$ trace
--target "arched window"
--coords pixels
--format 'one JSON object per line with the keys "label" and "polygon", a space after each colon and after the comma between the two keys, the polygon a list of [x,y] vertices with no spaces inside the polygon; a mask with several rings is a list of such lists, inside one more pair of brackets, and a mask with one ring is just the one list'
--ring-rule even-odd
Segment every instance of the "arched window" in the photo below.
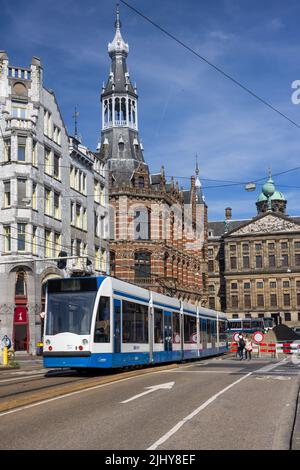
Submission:
{"label": "arched window", "polygon": [[121,119],[123,122],[123,124],[125,124],[127,119],[126,106],[126,102],[125,98],[122,98],[121,103]]}
{"label": "arched window", "polygon": [[111,124],[112,120],[112,100],[110,97],[109,102],[109,111],[108,120]]}
{"label": "arched window", "polygon": [[129,123],[133,122],[132,121],[132,102],[133,101],[129,100]]}
{"label": "arched window", "polygon": [[135,126],[136,120],[136,108],[135,110],[136,105],[134,101],[132,103],[132,122]]}
{"label": "arched window", "polygon": [[134,212],[134,239],[137,240],[148,240],[150,236],[150,215],[148,209],[145,207],[138,207]]}
{"label": "arched window", "polygon": [[23,271],[18,271],[16,274],[15,294],[15,296],[20,296],[25,297],[26,295],[26,289],[25,272]]}
{"label": "arched window", "polygon": [[115,100],[115,121],[119,121],[120,119],[120,100],[121,99],[117,98]]}
{"label": "arched window", "polygon": [[135,278],[138,279],[150,278],[151,276],[151,253],[145,252],[136,252],[135,255]]}
{"label": "arched window", "polygon": [[108,117],[108,100],[105,100],[104,103],[104,123],[107,124],[109,120]]}

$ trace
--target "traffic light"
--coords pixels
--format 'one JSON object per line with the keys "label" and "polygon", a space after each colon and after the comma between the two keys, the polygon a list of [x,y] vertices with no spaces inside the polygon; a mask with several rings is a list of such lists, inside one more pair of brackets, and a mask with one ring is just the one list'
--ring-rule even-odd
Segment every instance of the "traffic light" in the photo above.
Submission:
{"label": "traffic light", "polygon": [[[57,267],[60,269],[65,269],[67,265],[67,259],[61,259],[63,260],[58,260],[57,263]],[[66,257],[68,256],[67,252],[63,251],[60,251],[58,255],[58,257]]]}

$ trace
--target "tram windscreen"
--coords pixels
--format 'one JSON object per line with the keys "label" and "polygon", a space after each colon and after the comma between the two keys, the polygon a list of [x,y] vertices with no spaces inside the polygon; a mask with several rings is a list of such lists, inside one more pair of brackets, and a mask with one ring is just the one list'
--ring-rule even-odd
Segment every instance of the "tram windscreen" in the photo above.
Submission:
{"label": "tram windscreen", "polygon": [[82,335],[90,334],[91,321],[92,317],[93,309],[97,292],[93,291],[87,291],[83,292],[50,292],[48,295],[47,314],[46,329],[46,335],[55,335],[60,333],[67,332]]}

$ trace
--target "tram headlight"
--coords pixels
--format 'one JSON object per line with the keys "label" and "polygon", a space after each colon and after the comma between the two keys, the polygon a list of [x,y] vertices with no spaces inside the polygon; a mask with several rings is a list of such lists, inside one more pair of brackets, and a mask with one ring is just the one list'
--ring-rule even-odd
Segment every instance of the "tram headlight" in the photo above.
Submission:
{"label": "tram headlight", "polygon": [[51,344],[51,342],[48,338],[45,342],[45,343],[47,346]]}
{"label": "tram headlight", "polygon": [[87,339],[83,339],[82,342],[83,345],[87,345],[88,344],[88,340]]}

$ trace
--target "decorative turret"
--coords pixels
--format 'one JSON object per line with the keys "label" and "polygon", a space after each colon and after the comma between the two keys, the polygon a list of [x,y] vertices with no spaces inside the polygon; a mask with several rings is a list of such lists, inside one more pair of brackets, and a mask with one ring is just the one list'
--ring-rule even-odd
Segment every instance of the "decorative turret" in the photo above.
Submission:
{"label": "decorative turret", "polygon": [[269,170],[269,177],[266,183],[263,185],[262,190],[258,198],[256,203],[258,214],[264,213],[268,211],[279,212],[284,214],[286,210],[287,201],[284,195],[280,192],[276,190],[274,182],[271,174],[271,170]]}
{"label": "decorative turret", "polygon": [[114,179],[117,185],[125,183],[131,184],[133,177],[134,171],[142,164],[148,174],[148,168],[144,161],[143,152],[143,148],[139,138],[138,129],[138,114],[137,109],[138,97],[136,91],[136,87],[132,85],[127,67],[126,59],[129,51],[129,47],[122,37],[119,5],[117,5],[115,27],[115,35],[113,41],[108,44],[108,52],[111,59],[111,67],[107,83],[102,88],[101,98],[102,106],[102,125],[101,148],[107,140],[109,144],[105,158],[108,163],[108,167],[113,173]]}
{"label": "decorative turret", "polygon": [[197,204],[202,204],[204,203],[204,199],[202,191],[202,187],[201,182],[199,176],[199,169],[198,160],[198,156],[196,153],[196,166],[195,173],[196,175],[195,186],[196,200]]}

